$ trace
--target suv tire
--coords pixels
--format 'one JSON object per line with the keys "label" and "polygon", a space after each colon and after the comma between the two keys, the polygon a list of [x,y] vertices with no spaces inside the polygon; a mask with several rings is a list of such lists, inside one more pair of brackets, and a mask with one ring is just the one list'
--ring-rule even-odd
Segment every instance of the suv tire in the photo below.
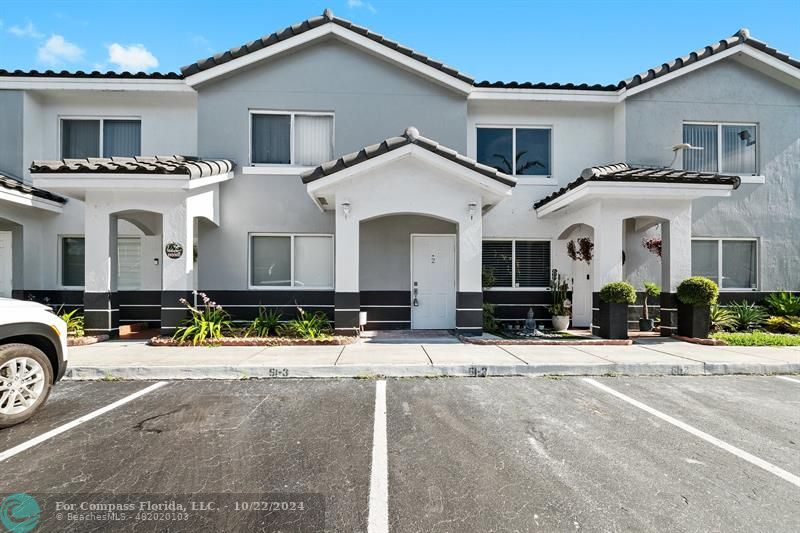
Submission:
{"label": "suv tire", "polygon": [[[15,343],[0,346],[0,429],[12,426],[24,422],[34,415],[44,403],[49,395],[53,382],[53,371],[51,363],[45,354],[37,348],[27,344]],[[25,407],[24,402],[31,402]]]}

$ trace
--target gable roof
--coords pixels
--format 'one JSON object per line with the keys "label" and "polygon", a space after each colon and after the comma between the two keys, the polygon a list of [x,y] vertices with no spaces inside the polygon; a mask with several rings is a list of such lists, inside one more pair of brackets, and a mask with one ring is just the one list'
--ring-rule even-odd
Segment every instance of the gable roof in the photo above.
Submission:
{"label": "gable roof", "polygon": [[302,174],[302,183],[307,184],[336,173],[405,146],[412,144],[501,183],[512,188],[517,182],[515,178],[465,156],[428,138],[421,136],[416,127],[408,127],[401,136],[389,138],[377,144],[372,145],[329,162],[324,163],[313,169]]}
{"label": "gable roof", "polygon": [[534,209],[538,209],[570,191],[588,182],[613,182],[646,183],[688,184],[703,185],[709,184],[728,185],[735,189],[739,187],[741,180],[736,176],[725,176],[712,173],[706,173],[654,167],[632,167],[625,163],[619,163],[610,165],[591,167],[583,170],[580,177],[557,191],[533,204]]}
{"label": "gable roof", "polygon": [[0,174],[0,187],[11,190],[13,190],[39,198],[52,201],[57,203],[64,204],[68,201],[65,198],[45,190],[24,183],[12,177]]}
{"label": "gable roof", "polygon": [[189,77],[266,48],[300,35],[326,24],[333,24],[351,31],[393,51],[398,52],[427,66],[431,67],[460,81],[469,84],[475,83],[473,78],[461,72],[456,69],[407,47],[345,19],[334,16],[330,9],[326,9],[321,16],[313,17],[245,44],[188,65],[180,68],[184,77]]}

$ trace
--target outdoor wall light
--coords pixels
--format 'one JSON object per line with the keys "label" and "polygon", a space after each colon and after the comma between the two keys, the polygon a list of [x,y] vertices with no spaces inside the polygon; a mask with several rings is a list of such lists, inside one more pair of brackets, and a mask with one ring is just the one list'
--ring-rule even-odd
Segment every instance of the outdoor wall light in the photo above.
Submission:
{"label": "outdoor wall light", "polygon": [[153,260],[153,264],[156,266],[157,266],[161,263],[160,262],[159,258],[154,258]]}
{"label": "outdoor wall light", "polygon": [[351,205],[349,201],[345,201],[345,202],[341,204],[341,205],[343,212],[345,218],[348,218],[350,213],[351,207]]}
{"label": "outdoor wall light", "polygon": [[477,204],[476,202],[472,202],[468,204],[469,211],[469,215],[471,220],[473,219],[477,211]]}

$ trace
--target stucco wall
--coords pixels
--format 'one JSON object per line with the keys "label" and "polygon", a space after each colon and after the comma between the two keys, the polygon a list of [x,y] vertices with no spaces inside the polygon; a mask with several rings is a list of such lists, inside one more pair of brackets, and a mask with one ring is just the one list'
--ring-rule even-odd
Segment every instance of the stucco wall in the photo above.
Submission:
{"label": "stucco wall", "polygon": [[0,172],[21,178],[23,165],[22,161],[23,131],[23,105],[24,93],[20,91],[0,90]]}
{"label": "stucco wall", "polygon": [[334,111],[334,153],[341,155],[401,134],[409,126],[414,124],[422,133],[462,152],[466,149],[466,98],[338,41],[329,40],[217,81],[198,87],[198,142],[200,156],[232,158],[238,165],[235,179],[221,185],[220,228],[200,227],[198,276],[200,286],[215,289],[246,289],[248,232],[335,233],[333,214],[320,212],[308,196],[299,176],[243,175],[240,167],[249,163],[249,109],[325,111]]}
{"label": "stucco wall", "polygon": [[457,230],[456,225],[450,222],[428,217],[412,215],[399,215],[380,218],[360,223],[360,290],[365,291],[398,290],[410,290],[410,235],[416,233],[441,234],[456,234]]}
{"label": "stucco wall", "polygon": [[684,121],[756,122],[759,127],[758,139],[760,170],[767,180],[763,185],[743,185],[728,199],[704,199],[693,202],[693,235],[715,237],[760,237],[760,290],[800,290],[800,269],[796,266],[800,253],[800,243],[798,239],[800,190],[800,92],[729,58],[629,98],[626,105],[627,141],[626,145],[628,162],[661,165],[669,164],[672,154],[668,147],[682,141],[682,125]]}

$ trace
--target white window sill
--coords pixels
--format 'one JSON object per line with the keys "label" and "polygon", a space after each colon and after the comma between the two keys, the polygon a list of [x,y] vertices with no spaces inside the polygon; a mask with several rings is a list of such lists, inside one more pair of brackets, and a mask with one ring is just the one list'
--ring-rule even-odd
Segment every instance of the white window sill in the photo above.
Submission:
{"label": "white window sill", "polygon": [[738,177],[740,178],[741,184],[765,184],[765,176],[761,175],[743,175]]}
{"label": "white window sill", "polygon": [[280,166],[242,166],[242,173],[246,175],[278,175],[297,176],[316,167],[304,166],[294,166],[290,165]]}

